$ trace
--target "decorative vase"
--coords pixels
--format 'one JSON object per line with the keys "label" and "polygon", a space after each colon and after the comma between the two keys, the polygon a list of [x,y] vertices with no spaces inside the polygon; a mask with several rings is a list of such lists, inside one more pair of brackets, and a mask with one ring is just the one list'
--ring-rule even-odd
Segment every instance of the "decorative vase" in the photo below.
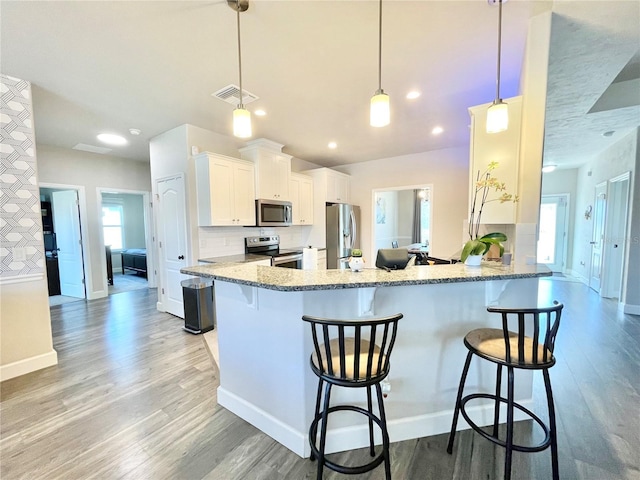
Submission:
{"label": "decorative vase", "polygon": [[362,271],[364,267],[364,261],[362,257],[350,257],[349,261],[349,265],[350,269],[354,272]]}
{"label": "decorative vase", "polygon": [[465,265],[470,266],[480,266],[481,264],[482,255],[469,255],[465,261]]}

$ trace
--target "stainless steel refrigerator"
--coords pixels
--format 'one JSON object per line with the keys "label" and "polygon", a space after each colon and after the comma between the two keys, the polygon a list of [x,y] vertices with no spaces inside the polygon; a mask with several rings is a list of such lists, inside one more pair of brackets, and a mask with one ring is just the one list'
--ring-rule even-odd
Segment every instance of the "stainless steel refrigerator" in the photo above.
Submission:
{"label": "stainless steel refrigerator", "polygon": [[351,250],[355,248],[360,248],[359,230],[360,216],[360,210],[358,206],[346,204],[327,204],[326,209],[326,233],[327,269],[344,269],[348,268],[348,259],[351,254]]}

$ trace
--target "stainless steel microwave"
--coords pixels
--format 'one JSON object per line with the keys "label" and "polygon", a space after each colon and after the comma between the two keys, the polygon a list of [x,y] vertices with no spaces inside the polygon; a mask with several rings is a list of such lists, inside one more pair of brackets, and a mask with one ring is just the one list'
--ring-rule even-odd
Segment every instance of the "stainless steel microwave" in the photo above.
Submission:
{"label": "stainless steel microwave", "polygon": [[292,203],[287,201],[282,201],[266,199],[256,199],[256,226],[290,226],[292,222]]}

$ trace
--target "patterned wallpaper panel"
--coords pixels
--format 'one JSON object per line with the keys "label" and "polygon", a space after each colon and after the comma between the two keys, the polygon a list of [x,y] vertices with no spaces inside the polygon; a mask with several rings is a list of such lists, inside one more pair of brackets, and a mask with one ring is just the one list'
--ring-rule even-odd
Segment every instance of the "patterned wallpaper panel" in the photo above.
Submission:
{"label": "patterned wallpaper panel", "polygon": [[1,133],[0,152],[1,156],[0,177],[0,279],[3,283],[29,275],[44,273],[45,259],[42,232],[40,201],[36,170],[35,140],[32,117],[31,86],[29,82],[0,74],[0,119]]}

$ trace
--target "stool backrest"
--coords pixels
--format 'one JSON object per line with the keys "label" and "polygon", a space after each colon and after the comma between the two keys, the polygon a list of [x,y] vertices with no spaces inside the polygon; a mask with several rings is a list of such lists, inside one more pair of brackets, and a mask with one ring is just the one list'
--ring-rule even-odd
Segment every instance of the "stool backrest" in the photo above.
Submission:
{"label": "stool backrest", "polygon": [[390,355],[395,342],[397,331],[397,322],[404,316],[400,313],[388,317],[365,319],[344,320],[328,319],[304,315],[302,319],[311,324],[314,352],[311,357],[311,366],[315,373],[321,377],[346,384],[379,381],[388,375]]}
{"label": "stool backrest", "polygon": [[[511,308],[488,307],[487,311],[502,314],[502,327],[504,335],[506,360],[509,363],[528,363],[535,365],[554,363],[553,353],[563,307],[564,306],[555,300],[552,307],[523,309]],[[513,342],[515,333],[518,342]],[[512,350],[514,343],[518,346],[516,347]]]}

